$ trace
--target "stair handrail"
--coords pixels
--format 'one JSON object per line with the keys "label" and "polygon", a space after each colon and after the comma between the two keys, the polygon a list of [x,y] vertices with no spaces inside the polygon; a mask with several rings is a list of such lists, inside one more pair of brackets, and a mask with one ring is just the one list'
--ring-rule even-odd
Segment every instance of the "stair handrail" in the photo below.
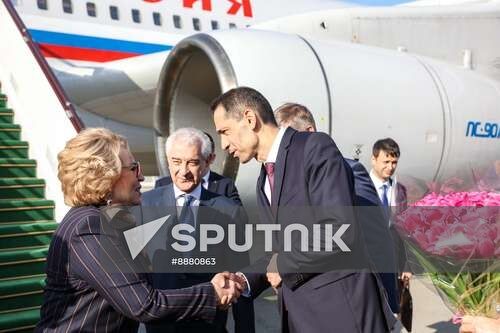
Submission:
{"label": "stair handrail", "polygon": [[67,116],[71,122],[75,130],[79,133],[84,127],[83,123],[79,118],[73,105],[69,100],[63,88],[51,69],[45,58],[41,53],[37,44],[33,40],[29,32],[12,4],[9,0],[2,0],[3,3],[8,12],[15,23],[18,29],[44,74],[62,106]]}

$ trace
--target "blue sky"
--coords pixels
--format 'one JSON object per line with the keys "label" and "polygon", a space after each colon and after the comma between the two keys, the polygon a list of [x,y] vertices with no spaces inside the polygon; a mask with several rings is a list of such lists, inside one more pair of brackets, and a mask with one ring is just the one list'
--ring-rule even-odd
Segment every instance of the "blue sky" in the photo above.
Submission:
{"label": "blue sky", "polygon": [[387,6],[409,2],[411,1],[399,0],[347,0],[347,2],[370,6]]}

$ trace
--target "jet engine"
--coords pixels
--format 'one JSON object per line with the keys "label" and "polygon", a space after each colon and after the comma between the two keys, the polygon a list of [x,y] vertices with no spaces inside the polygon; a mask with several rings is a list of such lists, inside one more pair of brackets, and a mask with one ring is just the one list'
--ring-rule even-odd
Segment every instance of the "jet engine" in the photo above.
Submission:
{"label": "jet engine", "polygon": [[[297,35],[259,30],[248,29],[193,35],[178,43],[168,56],[160,75],[154,112],[154,126],[156,133],[156,153],[161,174],[168,172],[163,143],[170,132],[180,127],[193,126],[209,132],[218,141],[209,107],[211,101],[220,94],[234,87],[247,86],[257,89],[266,96],[274,109],[285,102],[297,102],[305,105],[313,112],[319,130],[330,134],[345,157],[358,158],[369,170],[372,145],[377,139],[391,137],[399,143],[402,152],[398,170],[400,177],[409,177],[419,184],[431,181],[443,181],[453,177],[458,177],[470,184],[485,170],[500,158],[500,132],[498,120],[500,100],[500,86],[498,82],[480,75],[471,70],[409,53],[350,43],[308,39]],[[241,166],[217,147],[218,162],[215,169],[235,178],[243,197],[255,195],[255,182],[260,165],[254,162]]]}

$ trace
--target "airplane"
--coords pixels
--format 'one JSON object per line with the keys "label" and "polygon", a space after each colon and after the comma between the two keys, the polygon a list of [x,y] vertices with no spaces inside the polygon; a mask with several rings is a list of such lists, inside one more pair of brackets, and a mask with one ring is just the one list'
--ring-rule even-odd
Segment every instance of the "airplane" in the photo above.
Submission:
{"label": "airplane", "polygon": [[[301,102],[312,109],[321,130],[332,135],[345,156],[359,158],[368,167],[371,143],[382,137],[391,136],[399,142],[403,151],[400,172],[422,185],[426,181],[440,181],[456,175],[473,183],[477,170],[483,170],[500,158],[498,110],[499,46],[491,41],[498,35],[498,24],[494,18],[500,9],[499,1],[460,1],[424,0],[387,7],[368,7],[350,3],[324,0],[307,1],[219,0],[164,0],[83,2],[68,0],[18,0],[13,3],[86,125],[108,127],[128,137],[135,156],[143,162],[147,174],[167,173],[163,145],[164,139],[172,129],[185,126],[196,126],[214,134],[208,107],[209,102],[220,93],[238,85],[249,85],[261,90],[275,107],[284,102]],[[218,149],[219,160],[215,168],[236,178],[239,165]],[[240,174],[251,175],[258,173],[256,163],[240,167]],[[240,187],[252,189],[252,178],[239,176],[237,180]]]}
{"label": "airplane", "polygon": [[[246,85],[261,91],[275,108],[285,102],[301,102],[313,111],[319,129],[331,135],[344,156],[358,158],[368,168],[372,143],[377,139],[390,136],[400,143],[402,154],[397,173],[414,197],[421,196],[428,181],[445,181],[451,177],[460,177],[466,190],[481,182],[481,174],[500,162],[500,56],[500,45],[498,41],[500,0],[425,0],[402,4],[395,0],[383,0],[378,4],[395,6],[365,7],[367,0],[357,0],[358,4],[324,0],[128,0],[124,1],[30,0],[0,0],[0,31],[2,36],[0,76],[1,86],[0,105],[4,107],[8,95],[8,107],[15,110],[15,125],[7,124],[8,132],[22,128],[22,151],[29,142],[29,159],[1,159],[18,176],[25,172],[45,180],[45,196],[54,201],[24,200],[13,199],[15,212],[21,211],[18,202],[29,202],[20,218],[31,214],[36,226],[61,220],[67,210],[57,177],[57,155],[66,140],[75,135],[72,120],[48,70],[8,4],[13,4],[72,102],[85,126],[105,126],[126,136],[136,157],[144,164],[146,175],[166,174],[164,141],[171,131],[179,127],[194,126],[209,132],[218,141],[208,108],[210,101],[221,93],[237,86]],[[250,218],[255,211],[255,186],[259,165],[253,162],[241,166],[218,147],[215,170],[234,177]],[[2,324],[27,330],[37,322],[41,279],[31,282],[29,293],[14,293],[16,306],[2,314]],[[20,253],[34,259],[14,274],[16,281],[23,272],[42,273],[39,254],[46,250],[48,240],[25,231],[23,222],[12,238],[24,240],[3,261],[19,263]],[[42,244],[45,248],[23,248],[25,236]],[[25,301],[26,294],[36,296],[29,304]],[[6,112],[1,116],[12,120],[13,112]]]}
{"label": "airplane", "polygon": [[352,6],[346,3],[323,0],[304,1],[300,0],[287,1],[285,5],[279,1],[249,0],[148,0],[110,1],[40,0],[34,1],[18,0],[12,2],[27,28],[33,40],[37,43],[85,125],[89,127],[101,126],[110,128],[128,137],[134,154],[140,159],[147,174],[158,174],[154,155],[153,110],[157,82],[163,63],[172,47],[185,37],[194,33],[228,29],[245,28],[259,22],[285,15],[329,8]]}
{"label": "airplane", "polygon": [[[409,190],[410,201],[419,200],[437,183],[454,182],[456,191],[491,188],[498,185],[500,174],[500,113],[498,107],[500,100],[500,44],[494,42],[499,36],[500,22],[497,18],[500,11],[500,1],[447,1],[426,0],[388,7],[350,7],[316,11],[283,17],[253,25],[251,29],[220,31],[189,36],[177,44],[171,51],[163,67],[158,83],[154,115],[158,164],[161,172],[168,172],[163,147],[165,138],[172,129],[189,125],[205,129],[215,135],[209,108],[210,102],[221,93],[238,86],[253,86],[268,98],[273,108],[287,102],[299,102],[313,111],[319,130],[331,135],[344,156],[358,159],[369,169],[372,145],[377,139],[391,137],[399,143],[402,153],[398,169],[398,178]],[[255,195],[255,182],[260,166],[256,163],[240,164],[219,150],[217,155],[226,157],[218,162],[218,169],[236,178],[238,187],[247,198]],[[496,184],[490,182],[489,174],[495,174]]]}

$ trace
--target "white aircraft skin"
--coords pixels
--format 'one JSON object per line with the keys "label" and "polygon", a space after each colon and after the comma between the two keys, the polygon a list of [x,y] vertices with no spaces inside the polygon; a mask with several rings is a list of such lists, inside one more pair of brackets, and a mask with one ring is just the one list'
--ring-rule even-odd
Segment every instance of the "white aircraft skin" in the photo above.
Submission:
{"label": "white aircraft skin", "polygon": [[[497,46],[487,38],[497,31],[494,17],[499,11],[498,1],[462,0],[456,1],[424,0],[393,7],[365,8],[353,4],[330,0],[160,0],[95,1],[67,0],[12,0],[18,12],[53,69],[86,126],[105,126],[126,136],[136,157],[143,162],[147,174],[153,175],[158,173],[154,150],[157,134],[166,135],[165,126],[196,125],[209,131],[208,118],[198,124],[200,108],[206,109],[206,105],[196,105],[211,87],[201,86],[190,101],[175,102],[181,112],[174,115],[176,123],[154,124],[153,111],[160,74],[169,53],[184,38],[199,33],[222,37],[223,48],[231,50],[231,45],[238,45],[231,57],[244,61],[243,73],[250,67],[257,78],[265,78],[268,70],[277,67],[273,62],[278,56],[288,56],[290,51],[280,47],[271,51],[281,39],[272,33],[240,32],[251,25],[260,30],[275,31],[308,39],[314,43],[324,62],[341,54],[330,46],[331,41],[346,43],[335,47],[358,54],[348,46],[359,44],[375,47],[362,52],[380,53],[375,49],[408,50],[409,56],[425,56],[450,65],[428,63],[428,59],[419,59],[428,66],[437,66],[447,73],[455,72],[449,79],[461,78],[446,88],[446,98],[433,101],[437,111],[446,99],[456,98],[452,117],[442,123],[440,111],[432,115],[439,118],[427,120],[437,124],[432,129],[422,122],[413,122],[425,133],[426,143],[435,142],[433,155],[419,140],[422,136],[400,138],[404,148],[426,152],[429,159],[423,167],[402,170],[429,180],[437,180],[453,169],[462,167],[471,151],[483,151],[484,158],[476,153],[473,159],[487,165],[496,158],[488,152],[498,145],[498,140],[477,139],[482,134],[480,125],[476,137],[469,133],[470,124],[488,124],[489,128],[500,126],[491,105],[495,104],[495,84],[489,85],[480,75],[499,81]],[[385,91],[379,92],[380,109],[365,110],[356,100],[357,89],[366,94],[380,85],[369,85],[370,80],[360,76],[359,84],[347,89],[343,99],[330,95],[333,105],[314,105],[318,98],[309,92],[310,101],[292,92],[293,101],[302,102],[319,112],[329,109],[331,114],[317,114],[321,130],[335,134],[335,139],[344,154],[352,155],[353,147],[364,146],[361,161],[367,163],[370,142],[381,135],[400,135],[393,130],[388,133],[374,132],[373,121],[365,123],[352,119],[369,119],[369,113],[386,114],[387,119],[393,119],[391,124],[380,124],[377,128],[404,128],[410,116],[419,114],[410,112],[407,105],[430,112],[430,105],[419,105],[430,97],[423,92],[433,82],[424,77],[411,88],[407,86],[400,92],[384,98]],[[253,57],[244,58],[243,53],[268,47],[261,52],[271,67],[265,70],[265,64],[256,65]],[[396,81],[406,82],[405,73],[391,70],[392,55],[387,54],[381,61]],[[335,132],[336,128],[363,127],[364,140]],[[291,100],[287,95],[274,94],[263,90],[274,104]],[[359,4],[399,4],[399,0],[357,0]],[[201,82],[207,67],[199,67],[193,77]],[[451,87],[466,86],[470,97],[465,97]],[[338,76],[338,69],[325,74],[329,81],[335,79],[335,88],[344,81],[329,77],[332,73]],[[307,50],[303,58],[296,56],[302,67],[311,59]],[[405,71],[421,70],[416,63],[407,62]],[[402,124],[397,124],[398,109],[406,111]],[[355,66],[360,68],[378,57],[370,56]],[[465,102],[474,99],[485,105],[466,106]],[[349,117],[342,116],[342,110],[358,109],[358,113],[349,113]],[[408,94],[415,95],[413,104],[405,99]],[[386,108],[387,97],[392,101],[392,110]],[[439,158],[451,161],[436,166]],[[363,73],[374,73],[374,68],[367,67]],[[265,47],[267,38],[277,40]],[[172,86],[173,91],[183,91],[182,87]],[[421,161],[408,158],[409,165]],[[268,80],[268,84],[277,87],[279,83]],[[207,81],[209,86],[217,85],[216,81]],[[250,35],[263,37],[253,41]],[[460,154],[462,162],[457,162],[456,154]],[[304,92],[301,81],[297,90]],[[457,129],[453,136],[448,137],[452,129]],[[386,71],[376,77],[387,77]],[[413,27],[426,22],[418,30]],[[239,77],[238,84],[246,83]],[[415,94],[422,90],[421,98]],[[242,43],[247,38],[253,42]],[[161,165],[160,173],[166,172]]]}
{"label": "white aircraft skin", "polygon": [[[487,0],[450,2],[425,0],[424,5],[419,2],[387,7],[352,7],[308,12],[279,18],[254,25],[252,29],[219,31],[187,37],[171,51],[159,78],[154,114],[154,129],[158,135],[156,150],[160,172],[167,172],[162,146],[164,140],[172,130],[190,124],[211,131],[214,125],[207,113],[210,101],[221,93],[237,86],[251,86],[263,93],[274,108],[286,102],[297,102],[307,106],[313,113],[319,130],[332,136],[344,156],[359,159],[366,167],[370,167],[371,147],[378,138],[393,137],[402,149],[401,162],[398,166],[398,180],[412,188],[414,200],[425,192],[428,183],[460,179],[465,190],[475,188],[500,157],[500,123],[498,108],[500,97],[500,48],[498,42],[500,2]],[[240,165],[235,160],[218,158],[218,170],[223,170],[226,175],[237,175],[237,184],[245,196],[251,198],[260,166],[257,162]],[[217,156],[224,156],[220,149]]]}
{"label": "white aircraft skin", "polygon": [[[322,0],[292,0],[288,1],[268,0],[125,0],[117,1],[103,0],[95,1],[95,16],[90,16],[87,1],[75,0],[13,0],[16,9],[57,76],[86,126],[106,126],[129,137],[132,150],[144,161],[146,172],[154,174],[156,170],[153,152],[152,112],[159,74],[170,49],[186,36],[201,32],[208,32],[217,29],[245,28],[257,23],[284,16],[311,11],[354,6],[340,1]],[[138,10],[140,23],[133,21],[132,10]],[[116,8],[118,20],[111,17],[111,7]],[[180,21],[179,26],[173,26],[176,19]],[[159,21],[154,24],[154,14]],[[196,20],[199,26],[195,29]]]}

